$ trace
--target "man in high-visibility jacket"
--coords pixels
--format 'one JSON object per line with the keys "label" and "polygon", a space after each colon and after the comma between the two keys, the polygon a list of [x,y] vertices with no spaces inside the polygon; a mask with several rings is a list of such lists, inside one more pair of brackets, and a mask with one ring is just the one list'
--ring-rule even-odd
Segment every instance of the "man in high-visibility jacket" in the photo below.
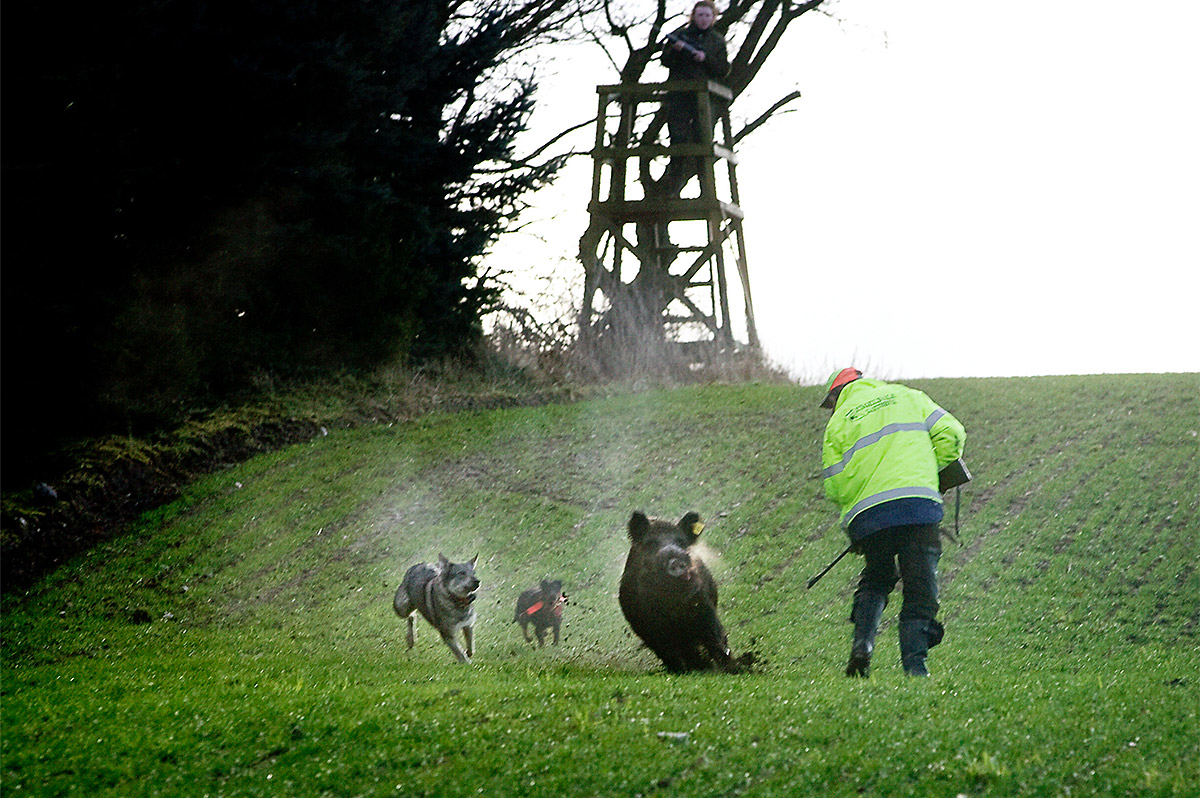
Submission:
{"label": "man in high-visibility jacket", "polygon": [[831,374],[822,406],[833,411],[825,431],[823,447],[824,486],[827,496],[839,505],[842,523],[856,551],[866,556],[850,613],[854,634],[846,675],[867,677],[877,629],[890,593],[901,579],[903,602],[899,618],[899,643],[903,669],[912,676],[928,676],[925,662],[928,649],[942,640],[943,628],[935,617],[938,611],[937,565],[941,551],[938,525],[944,516],[938,471],[962,456],[965,438],[964,426],[923,393],[902,385],[862,378],[861,371],[849,367]]}

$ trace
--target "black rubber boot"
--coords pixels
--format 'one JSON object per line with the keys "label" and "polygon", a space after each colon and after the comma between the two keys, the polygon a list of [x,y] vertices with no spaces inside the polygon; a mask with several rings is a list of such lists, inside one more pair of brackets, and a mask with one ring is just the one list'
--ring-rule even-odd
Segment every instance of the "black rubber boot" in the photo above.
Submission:
{"label": "black rubber boot", "polygon": [[928,649],[940,643],[944,633],[942,625],[935,620],[915,619],[917,620],[901,620],[899,624],[899,643],[903,669],[909,676],[928,677],[929,673],[925,665]]}
{"label": "black rubber boot", "polygon": [[876,634],[880,620],[887,603],[887,597],[864,591],[855,596],[851,619],[855,626],[851,652],[845,673],[849,677],[867,678]]}

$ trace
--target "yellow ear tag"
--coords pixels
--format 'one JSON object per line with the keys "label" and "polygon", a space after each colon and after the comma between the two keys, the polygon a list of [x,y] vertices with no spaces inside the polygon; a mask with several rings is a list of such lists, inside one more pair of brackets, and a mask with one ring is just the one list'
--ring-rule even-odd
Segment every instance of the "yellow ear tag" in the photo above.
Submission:
{"label": "yellow ear tag", "polygon": [[692,528],[692,533],[694,537],[698,537],[705,525],[701,522],[696,522]]}

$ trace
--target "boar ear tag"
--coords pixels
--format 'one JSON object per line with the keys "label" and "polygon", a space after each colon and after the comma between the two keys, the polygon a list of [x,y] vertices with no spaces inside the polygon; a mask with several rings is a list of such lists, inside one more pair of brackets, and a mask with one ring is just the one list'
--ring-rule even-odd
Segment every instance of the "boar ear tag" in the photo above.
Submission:
{"label": "boar ear tag", "polygon": [[694,523],[691,530],[692,537],[699,537],[700,534],[704,527],[704,523],[697,521],[699,522]]}

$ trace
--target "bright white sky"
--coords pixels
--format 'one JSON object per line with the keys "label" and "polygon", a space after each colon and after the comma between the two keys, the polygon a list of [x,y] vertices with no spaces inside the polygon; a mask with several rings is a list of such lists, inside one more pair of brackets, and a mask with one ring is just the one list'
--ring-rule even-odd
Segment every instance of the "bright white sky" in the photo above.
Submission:
{"label": "bright white sky", "polygon": [[[806,382],[821,381],[832,368],[851,364],[885,378],[1200,371],[1200,241],[1200,43],[1200,4],[1190,0],[1053,0],[1016,7],[965,0],[842,0],[834,6],[840,21],[812,13],[795,24],[767,75],[738,103],[747,119],[793,87],[804,99],[740,146],[738,168],[753,298],[761,341],[770,359]],[[530,292],[562,297],[583,283],[574,250],[586,224],[591,162],[583,156],[550,188],[539,193],[522,229],[499,244],[487,265],[513,270],[512,282]],[[530,145],[595,114],[594,84],[614,82],[613,73],[584,46],[561,51],[539,92]],[[585,130],[575,146],[588,149],[594,131]],[[692,2],[679,0],[680,22]]]}

